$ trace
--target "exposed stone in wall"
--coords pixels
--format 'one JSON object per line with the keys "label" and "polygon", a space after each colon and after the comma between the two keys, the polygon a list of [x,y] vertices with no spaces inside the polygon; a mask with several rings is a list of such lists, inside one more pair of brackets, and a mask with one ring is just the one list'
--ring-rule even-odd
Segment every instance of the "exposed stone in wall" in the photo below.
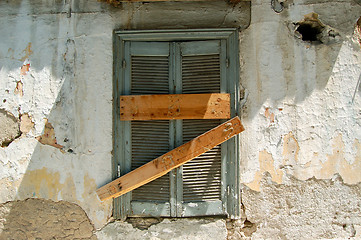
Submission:
{"label": "exposed stone in wall", "polygon": [[56,202],[50,200],[38,199],[26,199],[28,200],[8,202],[0,205],[0,239],[14,239],[18,240],[33,239],[90,239],[95,240],[96,236],[93,234],[94,228],[83,210],[77,205],[62,201]]}
{"label": "exposed stone in wall", "polygon": [[361,184],[353,185],[345,185],[339,175],[335,175],[331,180],[316,180],[315,178],[305,181],[301,181],[291,177],[283,184],[279,184],[272,182],[270,174],[266,173],[262,179],[261,183],[260,192],[256,192],[245,186],[242,190],[242,200],[247,220],[257,226],[257,230],[252,235],[252,239],[347,239],[352,238],[359,239],[361,236]]}
{"label": "exposed stone in wall", "polygon": [[0,146],[4,147],[9,145],[14,139],[20,136],[20,131],[18,122],[14,115],[7,111],[2,109],[0,109]]}
{"label": "exposed stone in wall", "polygon": [[212,239],[223,240],[227,239],[227,232],[225,220],[219,219],[190,219],[164,219],[161,223],[151,226],[146,230],[142,230],[135,228],[129,223],[117,221],[109,224],[96,234],[99,239],[106,240],[121,240],[125,239],[130,240],[136,240],[140,239],[145,240],[152,240],[169,239],[180,240],[187,239],[208,240]]}

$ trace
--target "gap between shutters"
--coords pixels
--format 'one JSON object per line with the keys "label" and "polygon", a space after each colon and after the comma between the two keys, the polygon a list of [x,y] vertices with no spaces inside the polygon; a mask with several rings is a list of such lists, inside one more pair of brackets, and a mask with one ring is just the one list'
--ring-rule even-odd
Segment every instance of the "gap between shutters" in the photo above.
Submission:
{"label": "gap between shutters", "polygon": [[179,94],[157,95],[142,95],[120,96],[120,120],[126,121],[129,120],[161,120],[184,119],[230,119],[230,94],[226,93],[214,93],[212,94]]}
{"label": "gap between shutters", "polygon": [[154,180],[166,174],[176,168],[195,158],[242,132],[244,129],[239,117],[235,117],[230,120],[220,125],[167,153],[140,167],[119,178],[100,188],[96,191],[101,201],[120,196]]}

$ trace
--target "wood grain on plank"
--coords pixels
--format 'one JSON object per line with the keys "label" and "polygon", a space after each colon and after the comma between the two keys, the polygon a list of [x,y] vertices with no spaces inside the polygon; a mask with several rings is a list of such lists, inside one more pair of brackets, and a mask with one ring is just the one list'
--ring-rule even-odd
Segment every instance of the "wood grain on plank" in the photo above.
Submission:
{"label": "wood grain on plank", "polygon": [[159,95],[140,95],[120,96],[120,120],[126,121],[129,120],[159,120],[182,119],[230,119],[230,94],[218,93],[213,93],[211,94],[181,94]]}
{"label": "wood grain on plank", "polygon": [[115,180],[100,188],[96,191],[99,197],[103,201],[112,198],[120,196],[160,177],[166,174],[170,171],[180,166],[206,152],[216,146],[242,132],[244,128],[238,116],[216,127],[186,143],[138,168]]}

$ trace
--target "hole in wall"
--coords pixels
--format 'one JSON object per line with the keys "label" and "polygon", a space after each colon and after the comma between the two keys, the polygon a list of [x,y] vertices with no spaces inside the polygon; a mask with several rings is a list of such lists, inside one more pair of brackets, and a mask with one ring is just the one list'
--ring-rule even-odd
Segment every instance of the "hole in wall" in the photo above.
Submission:
{"label": "hole in wall", "polygon": [[323,27],[314,23],[302,22],[303,23],[299,23],[299,25],[296,30],[297,32],[301,34],[303,42],[304,41],[320,41],[318,38],[318,36],[321,32],[322,34]]}
{"label": "hole in wall", "polygon": [[319,19],[317,13],[311,13],[304,16],[304,20],[299,22],[295,23],[296,27],[295,32],[296,37],[300,38],[304,41],[310,42],[315,44],[319,43],[328,44],[339,42],[342,40],[339,32],[335,29],[322,23]]}

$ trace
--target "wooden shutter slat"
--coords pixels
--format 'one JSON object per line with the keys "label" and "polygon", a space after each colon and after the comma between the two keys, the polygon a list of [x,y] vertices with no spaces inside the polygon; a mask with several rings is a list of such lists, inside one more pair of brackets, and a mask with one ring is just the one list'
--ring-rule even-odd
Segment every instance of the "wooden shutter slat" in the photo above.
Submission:
{"label": "wooden shutter slat", "polygon": [[[131,121],[131,171],[149,162],[155,158],[169,151],[169,121]],[[148,55],[138,56],[131,56],[131,69],[130,94],[167,94],[169,90],[169,56],[146,56]],[[169,175],[165,175],[152,182],[133,190],[131,196],[132,202],[162,202],[169,202],[170,194],[169,195],[170,183]],[[149,44],[137,43],[133,43],[132,48],[132,54],[137,54],[141,47],[146,48]],[[149,50],[155,55],[158,51],[165,55],[168,50],[157,43],[155,44],[159,49],[154,48]],[[148,50],[146,54],[150,54]],[[157,192],[156,197],[154,192]],[[137,210],[132,208],[132,211]]]}
{"label": "wooden shutter slat", "polygon": [[[221,200],[222,187],[221,182],[222,162],[221,160],[222,154],[220,145],[187,163],[183,167],[182,175],[183,185],[183,203],[191,202],[210,201]],[[188,55],[182,56],[182,89],[183,93],[188,93],[221,92],[221,79],[220,54],[204,54],[202,55]],[[182,128],[183,136],[183,143],[194,137],[198,134],[214,127],[220,124],[220,120],[183,120]],[[186,43],[183,47],[188,47]]]}

